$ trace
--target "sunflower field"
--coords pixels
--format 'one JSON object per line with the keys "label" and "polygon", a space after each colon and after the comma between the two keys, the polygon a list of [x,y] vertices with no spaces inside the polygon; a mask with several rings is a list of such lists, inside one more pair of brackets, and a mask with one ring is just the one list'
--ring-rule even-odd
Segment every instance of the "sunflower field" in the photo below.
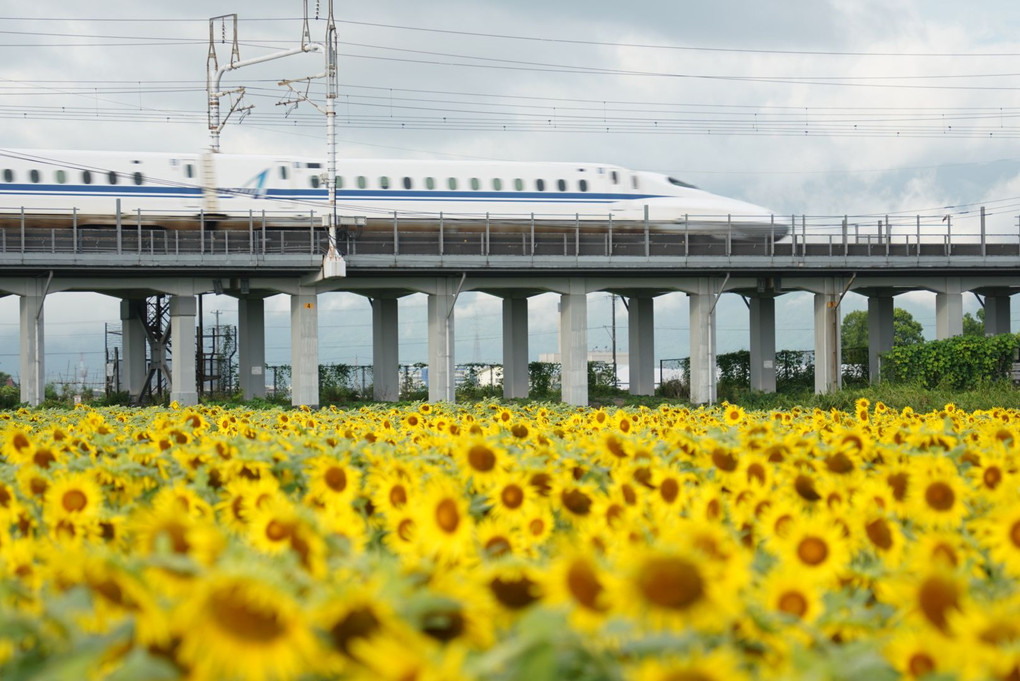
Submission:
{"label": "sunflower field", "polygon": [[753,679],[1020,679],[1020,410],[901,412],[861,399],[853,413],[813,410],[746,412],[737,406],[606,410],[539,404],[414,405],[350,410],[198,408],[27,410],[0,413],[0,679],[255,681],[330,679],[413,681],[503,680],[738,681]]}

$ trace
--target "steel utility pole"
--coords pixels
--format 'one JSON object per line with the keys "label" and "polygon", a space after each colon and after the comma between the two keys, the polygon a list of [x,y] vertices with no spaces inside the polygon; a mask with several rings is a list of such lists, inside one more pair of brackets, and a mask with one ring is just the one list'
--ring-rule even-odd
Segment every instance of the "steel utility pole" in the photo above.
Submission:
{"label": "steel utility pole", "polygon": [[[211,136],[210,151],[217,154],[220,150],[220,134],[231,114],[237,111],[249,111],[253,106],[239,107],[246,91],[243,86],[225,91],[221,90],[221,82],[224,75],[229,72],[240,68],[295,55],[312,52],[322,52],[326,49],[322,44],[311,42],[308,21],[307,0],[304,0],[303,26],[300,47],[277,52],[246,60],[240,60],[237,20],[237,13],[214,17],[209,20],[209,49],[207,59],[208,126]],[[216,49],[216,26],[220,27],[220,42],[227,42],[227,24],[231,25],[231,54],[229,64],[219,67]],[[220,100],[227,95],[236,95],[226,116],[221,119],[220,112]],[[332,17],[332,5],[330,11]]]}

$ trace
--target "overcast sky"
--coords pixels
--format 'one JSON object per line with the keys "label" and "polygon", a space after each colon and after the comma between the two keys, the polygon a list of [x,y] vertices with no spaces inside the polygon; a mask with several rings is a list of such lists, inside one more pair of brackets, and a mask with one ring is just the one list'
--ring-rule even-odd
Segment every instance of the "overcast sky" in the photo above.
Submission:
{"label": "overcast sky", "polygon": [[[336,10],[341,42],[340,153],[347,157],[396,157],[504,160],[595,161],[670,173],[711,191],[770,207],[782,215],[951,215],[962,230],[973,229],[979,204],[990,207],[992,230],[1014,232],[1020,212],[1020,4],[1013,2],[962,3],[937,0],[854,0],[581,2],[402,1],[341,4]],[[51,3],[36,5],[0,0],[0,148],[197,151],[207,146],[205,80],[210,16],[238,13],[241,60],[293,47],[301,39],[301,0]],[[307,103],[292,109],[277,81],[321,72],[320,55],[302,55],[228,74],[223,84],[245,86],[248,117],[233,116],[221,139],[224,152],[325,154],[324,120]],[[117,322],[117,300],[85,294],[58,294],[46,301],[47,375],[53,381],[74,374],[81,363],[97,375],[103,359],[103,321]],[[369,305],[356,295],[330,294],[320,300],[321,362],[368,362]],[[464,294],[457,305],[457,361],[500,361],[499,301],[479,294]],[[656,300],[656,356],[687,355],[687,300],[679,293]],[[780,315],[794,321],[779,331],[778,348],[809,349],[811,345],[810,297],[794,294],[780,298]],[[426,358],[424,296],[402,301],[401,361]],[[747,347],[747,310],[738,297],[725,295],[720,303],[719,352]],[[532,299],[531,356],[556,350],[556,297]],[[17,375],[17,298],[0,299],[0,370]],[[288,363],[287,300],[269,299],[268,362]],[[590,346],[607,349],[611,342],[608,296],[590,296]],[[896,298],[934,333],[933,294],[913,293]],[[326,0],[309,0],[311,39],[323,38]],[[220,63],[229,61],[231,26],[214,26]],[[234,301],[207,296],[206,311],[223,308],[222,322],[236,321]],[[626,349],[625,314],[618,310],[618,347]],[[843,311],[863,307],[865,299],[850,294]],[[977,302],[967,295],[964,310],[975,311]]]}

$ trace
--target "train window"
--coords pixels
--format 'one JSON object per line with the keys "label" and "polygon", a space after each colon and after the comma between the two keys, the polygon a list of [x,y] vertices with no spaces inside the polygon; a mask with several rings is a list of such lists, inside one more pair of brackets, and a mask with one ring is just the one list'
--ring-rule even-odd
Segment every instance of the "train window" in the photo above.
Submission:
{"label": "train window", "polygon": [[433,177],[425,177],[425,185],[428,190],[432,190],[435,189],[435,181]]}
{"label": "train window", "polygon": [[668,181],[673,185],[685,188],[693,189],[697,189],[697,187],[693,185],[672,177],[668,177]]}
{"label": "train window", "polygon": [[493,190],[498,191],[502,191],[502,180],[498,178],[494,178],[492,181]]}
{"label": "train window", "polygon": [[3,172],[3,176],[4,182],[10,183],[14,181],[14,174],[13,170],[9,169],[5,169]]}
{"label": "train window", "polygon": [[359,189],[365,189],[367,186],[367,178],[364,176],[358,176],[357,181],[357,185]]}
{"label": "train window", "polygon": [[92,183],[92,176],[90,171],[86,170],[82,172],[82,183],[87,185]]}
{"label": "train window", "polygon": [[632,176],[631,178],[632,182],[632,186],[635,190],[639,189],[639,184],[637,176]]}
{"label": "train window", "polygon": [[109,185],[116,185],[118,182],[118,176],[116,172],[110,171],[107,175]]}
{"label": "train window", "polygon": [[536,190],[540,192],[545,191],[545,182],[543,179],[539,179],[537,180],[536,181]]}
{"label": "train window", "polygon": [[619,177],[618,172],[614,170],[610,174],[611,180],[613,184],[618,184],[619,182]]}
{"label": "train window", "polygon": [[140,185],[144,184],[144,175],[140,172],[134,172],[133,175],[133,181],[135,185]]}
{"label": "train window", "polygon": [[380,188],[385,189],[390,189],[390,180],[387,176],[383,176],[379,178],[379,184]]}
{"label": "train window", "polygon": [[587,192],[588,190],[588,184],[586,180],[582,179],[578,182],[579,191],[583,192]]}
{"label": "train window", "polygon": [[480,180],[477,178],[472,178],[471,177],[470,182],[471,189],[476,191],[480,189]]}
{"label": "train window", "polygon": [[456,178],[452,177],[448,178],[448,186],[450,190],[456,190],[457,188],[457,182]]}
{"label": "train window", "polygon": [[404,177],[403,180],[403,185],[404,189],[409,190],[413,188],[413,182],[411,178],[409,177]]}
{"label": "train window", "polygon": [[288,170],[286,166],[280,165],[279,170],[280,178],[284,180],[288,180]]}
{"label": "train window", "polygon": [[55,178],[57,183],[62,184],[66,183],[67,179],[66,172],[63,170],[57,170],[55,174]]}
{"label": "train window", "polygon": [[567,188],[567,184],[565,180],[561,179],[557,181],[557,186],[558,190],[562,192],[566,191]]}
{"label": "train window", "polygon": [[185,164],[185,176],[188,178],[194,178],[194,168],[193,164]]}
{"label": "train window", "polygon": [[306,162],[306,167],[312,169],[317,169],[321,168],[321,163],[317,162],[308,162],[307,164]]}
{"label": "train window", "polygon": [[514,187],[516,191],[524,191],[524,181],[520,178],[516,178],[514,181]]}
{"label": "train window", "polygon": [[344,185],[343,177],[339,175],[335,177],[335,188],[338,189],[342,189]]}
{"label": "train window", "polygon": [[29,175],[30,182],[34,183],[38,183],[40,180],[40,174],[37,169],[31,169]]}
{"label": "train window", "polygon": [[320,184],[320,179],[318,175],[312,175],[309,177],[311,188],[319,188]]}

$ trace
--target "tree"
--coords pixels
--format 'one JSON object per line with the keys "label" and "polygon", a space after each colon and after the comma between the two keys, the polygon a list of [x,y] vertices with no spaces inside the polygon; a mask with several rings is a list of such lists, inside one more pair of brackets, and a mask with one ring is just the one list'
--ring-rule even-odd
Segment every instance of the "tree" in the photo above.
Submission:
{"label": "tree", "polygon": [[977,312],[976,318],[968,312],[963,316],[963,335],[968,336],[985,336],[985,312],[984,308],[979,308]]}
{"label": "tree", "polygon": [[[855,348],[868,347],[869,343],[868,318],[868,312],[861,310],[848,313],[843,319],[841,332],[842,346],[846,348]],[[909,312],[901,308],[894,308],[893,331],[893,346],[910,345],[923,342],[923,327]]]}

